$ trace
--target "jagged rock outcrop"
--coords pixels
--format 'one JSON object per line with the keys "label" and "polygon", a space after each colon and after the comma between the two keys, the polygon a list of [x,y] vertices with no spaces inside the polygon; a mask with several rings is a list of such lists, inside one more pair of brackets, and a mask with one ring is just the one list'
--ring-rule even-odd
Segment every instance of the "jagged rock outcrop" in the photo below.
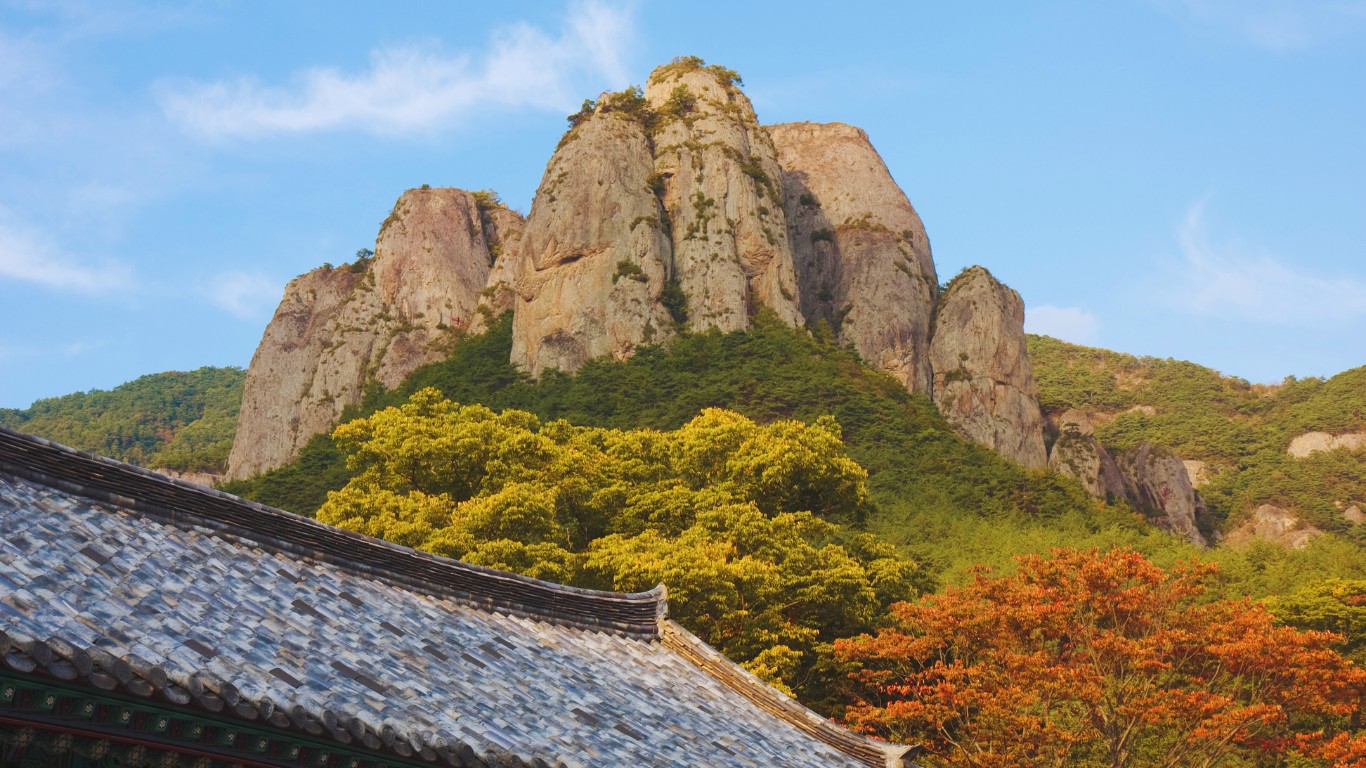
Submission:
{"label": "jagged rock outcrop", "polygon": [[312,436],[330,429],[346,406],[359,401],[364,387],[372,380],[393,388],[417,367],[443,358],[457,334],[468,325],[487,282],[493,255],[488,244],[507,242],[521,225],[518,216],[482,216],[477,198],[459,189],[416,189],[403,193],[379,233],[373,258],[340,268],[324,267],[291,281],[250,364],[227,475],[230,480],[252,476],[290,461]]}
{"label": "jagged rock outcrop", "polygon": [[1043,422],[1023,331],[1024,305],[1018,293],[997,281],[987,270],[977,265],[964,271],[952,281],[939,300],[930,348],[934,399],[944,417],[962,434],[997,451],[1001,455],[1028,468],[1042,468],[1048,463],[1043,438]]}
{"label": "jagged rock outcrop", "polygon": [[1183,536],[1192,543],[1202,547],[1208,544],[1199,526],[1206,514],[1205,504],[1193,488],[1181,459],[1170,451],[1150,444],[1144,443],[1115,457],[1127,488],[1126,495],[1136,507],[1164,529]]}
{"label": "jagged rock outcrop", "polygon": [[800,323],[796,283],[781,190],[781,172],[772,141],[759,124],[748,98],[736,87],[727,73],[686,58],[658,68],[649,77],[643,95],[661,117],[654,136],[654,186],[659,190],[671,224],[675,275],[687,300],[688,326],[696,331],[714,327],[724,331],[747,329],[751,312],[763,305],[772,309],[782,321],[794,326]]}
{"label": "jagged rock outcrop", "polygon": [[1224,539],[1225,544],[1236,547],[1246,546],[1255,540],[1263,540],[1293,549],[1301,549],[1316,537],[1322,535],[1322,531],[1304,521],[1292,511],[1270,504],[1263,504],[1255,509],[1249,519],[1228,532]]}
{"label": "jagged rock outcrop", "polygon": [[661,205],[647,184],[654,166],[644,126],[627,114],[600,110],[577,127],[549,163],[531,210],[521,245],[522,273],[517,284],[513,329],[512,361],[538,377],[544,369],[575,370],[590,358],[606,355],[626,357],[641,343],[660,340],[672,333],[673,321],[659,300],[669,277],[671,249],[661,221]]}
{"label": "jagged rock outcrop", "polygon": [[1353,451],[1366,447],[1366,433],[1362,432],[1346,433],[1335,435],[1324,432],[1315,431],[1302,434],[1292,439],[1287,449],[1287,453],[1296,458],[1304,458],[1315,452],[1334,450],[1340,448]]}
{"label": "jagged rock outcrop", "polygon": [[1057,437],[1049,454],[1048,466],[1063,475],[1076,479],[1083,485],[1091,496],[1101,499],[1128,498],[1129,490],[1115,460],[1094,436],[1094,429],[1090,418],[1083,412],[1073,408],[1051,418]]}
{"label": "jagged rock outcrop", "polygon": [[810,326],[821,320],[828,322],[841,343],[852,343],[866,361],[898,378],[909,390],[929,394],[932,386],[929,352],[930,321],[938,283],[923,223],[862,130],[845,124],[791,123],[767,127],[782,169],[782,190],[803,318]]}

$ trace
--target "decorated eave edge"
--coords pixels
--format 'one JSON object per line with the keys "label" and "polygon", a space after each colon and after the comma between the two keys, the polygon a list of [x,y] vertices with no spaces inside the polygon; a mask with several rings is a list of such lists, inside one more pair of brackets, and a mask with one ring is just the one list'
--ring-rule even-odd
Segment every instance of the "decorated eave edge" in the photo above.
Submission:
{"label": "decorated eave edge", "polygon": [[[0,426],[0,472],[111,505],[178,527],[197,526],[227,539],[336,565],[369,579],[445,599],[481,610],[540,620],[586,630],[609,632],[644,641],[659,641],[744,698],[815,739],[874,768],[899,768],[921,748],[886,743],[850,731],[820,716],[765,683],[668,618],[667,593],[663,584],[643,593],[621,593],[571,587],[445,558],[349,531],[219,491]],[[164,670],[133,657],[119,658],[95,649],[79,649],[55,639],[44,640],[0,632],[0,658],[8,668],[25,673],[41,671],[61,681],[80,680],[101,690],[162,699],[177,706],[192,704],[209,713],[222,713],[351,743],[458,765],[517,765],[514,755],[476,756],[464,744],[435,749],[421,740],[374,732],[342,713],[276,709],[270,702],[251,702],[231,684],[204,670],[190,677],[185,688],[168,681]]]}

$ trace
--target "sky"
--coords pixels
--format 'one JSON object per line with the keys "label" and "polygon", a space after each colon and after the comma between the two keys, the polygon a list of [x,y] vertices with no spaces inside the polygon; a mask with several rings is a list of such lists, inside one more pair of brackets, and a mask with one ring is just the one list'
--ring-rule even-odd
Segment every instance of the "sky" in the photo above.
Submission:
{"label": "sky", "polygon": [[1191,360],[1255,382],[1330,375],[1366,363],[1366,0],[1036,0],[1032,2],[846,2],[841,4],[588,0],[506,3],[0,1],[0,407],[25,407],[38,398],[113,386],[144,374],[212,365],[247,366],[287,280],[326,263],[348,262],[373,239],[399,193],[422,184],[492,190],[524,213],[556,142],[582,99],[644,82],[651,68],[684,54],[738,70],[762,122],[845,122],[864,128],[926,224],[941,282],[979,263],[1024,296],[1028,330],[1130,353]]}

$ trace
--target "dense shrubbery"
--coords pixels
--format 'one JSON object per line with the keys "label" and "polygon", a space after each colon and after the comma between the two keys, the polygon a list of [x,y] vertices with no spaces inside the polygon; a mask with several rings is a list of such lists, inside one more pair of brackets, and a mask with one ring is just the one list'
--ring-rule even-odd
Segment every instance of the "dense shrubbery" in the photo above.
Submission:
{"label": "dense shrubbery", "polygon": [[245,373],[241,369],[204,367],[190,372],[169,372],[144,376],[109,390],[96,390],[40,400],[27,409],[0,409],[0,426],[44,437],[76,448],[149,467],[163,467],[181,471],[223,471],[235,432]]}

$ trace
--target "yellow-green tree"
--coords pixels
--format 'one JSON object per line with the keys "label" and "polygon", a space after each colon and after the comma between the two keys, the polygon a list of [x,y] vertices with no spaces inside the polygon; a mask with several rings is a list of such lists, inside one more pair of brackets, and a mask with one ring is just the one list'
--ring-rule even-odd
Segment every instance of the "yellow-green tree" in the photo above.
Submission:
{"label": "yellow-green tree", "polygon": [[669,587],[671,613],[680,623],[765,678],[818,704],[833,696],[819,671],[831,664],[834,639],[867,630],[890,603],[916,595],[923,581],[920,569],[871,536],[854,534],[831,520],[858,519],[867,507],[866,472],[846,454],[837,422],[827,416],[811,424],[785,419],[762,425],[733,412],[709,408],[674,432],[588,428],[557,421],[544,423],[527,412],[455,404],[431,389],[419,391],[407,403],[340,426],[333,434],[356,476],[318,511],[321,521],[461,560],[582,586],[622,590],[645,590],[661,582]]}

